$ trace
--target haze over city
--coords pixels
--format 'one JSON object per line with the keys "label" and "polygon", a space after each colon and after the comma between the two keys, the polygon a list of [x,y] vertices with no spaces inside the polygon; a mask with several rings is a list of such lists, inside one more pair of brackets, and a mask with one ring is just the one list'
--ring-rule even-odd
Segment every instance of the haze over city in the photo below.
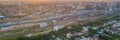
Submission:
{"label": "haze over city", "polygon": [[0,40],[120,40],[120,0],[0,0]]}

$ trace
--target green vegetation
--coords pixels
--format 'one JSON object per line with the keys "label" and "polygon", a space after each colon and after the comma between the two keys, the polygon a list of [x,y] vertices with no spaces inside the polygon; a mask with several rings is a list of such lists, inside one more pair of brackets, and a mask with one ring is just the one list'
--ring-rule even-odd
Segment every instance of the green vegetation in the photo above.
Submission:
{"label": "green vegetation", "polygon": [[[80,32],[82,30],[82,26],[87,26],[85,25],[90,26],[94,26],[101,25],[106,22],[110,20],[120,20],[118,19],[120,16],[119,15],[115,15],[115,16],[110,17],[103,20],[100,20],[92,22],[88,22],[82,25],[78,24],[79,25],[72,25],[72,28],[71,29],[64,27],[66,28],[61,29],[58,31],[52,31],[48,34],[45,34],[36,36],[28,37],[22,36],[14,38],[0,38],[0,40],[55,40],[57,38],[63,38],[61,39],[65,40],[66,36],[64,36],[68,33],[72,33],[73,34],[75,32]],[[101,40],[118,40],[116,39],[120,40],[120,36],[116,34],[112,34],[112,33],[104,31],[105,34],[109,36],[101,35],[100,33],[99,38]],[[89,28],[89,32],[87,36],[86,34],[86,37],[92,37],[93,35],[94,33],[95,35],[97,31],[92,29],[93,28]],[[72,40],[76,39],[74,38],[78,38],[81,36],[73,36],[69,39]],[[102,28],[102,27],[98,29],[97,30],[103,29]],[[54,37],[53,38],[53,36],[54,36]]]}

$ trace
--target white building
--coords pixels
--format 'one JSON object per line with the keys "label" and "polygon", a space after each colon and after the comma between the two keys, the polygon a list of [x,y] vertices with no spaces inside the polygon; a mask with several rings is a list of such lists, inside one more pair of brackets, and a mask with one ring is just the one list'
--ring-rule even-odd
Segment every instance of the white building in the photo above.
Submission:
{"label": "white building", "polygon": [[0,18],[5,18],[5,16],[0,16]]}
{"label": "white building", "polygon": [[86,27],[82,27],[84,31],[88,31],[89,27],[90,26],[84,26]]}
{"label": "white building", "polygon": [[24,36],[29,37],[33,36],[33,34],[32,34],[28,34]]}
{"label": "white building", "polygon": [[3,31],[12,29],[12,27],[2,27],[0,30]]}
{"label": "white building", "polygon": [[81,38],[83,39],[79,39],[82,40],[92,40],[89,38]]}
{"label": "white building", "polygon": [[57,31],[60,29],[64,28],[64,25],[56,25],[55,27],[54,25],[54,30]]}
{"label": "white building", "polygon": [[66,36],[67,38],[71,38],[69,37],[74,36],[70,33],[67,33]]}
{"label": "white building", "polygon": [[44,28],[48,26],[48,23],[44,22],[42,23],[40,23],[40,28]]}
{"label": "white building", "polygon": [[117,23],[113,24],[113,28],[114,27],[120,28],[120,23]]}

